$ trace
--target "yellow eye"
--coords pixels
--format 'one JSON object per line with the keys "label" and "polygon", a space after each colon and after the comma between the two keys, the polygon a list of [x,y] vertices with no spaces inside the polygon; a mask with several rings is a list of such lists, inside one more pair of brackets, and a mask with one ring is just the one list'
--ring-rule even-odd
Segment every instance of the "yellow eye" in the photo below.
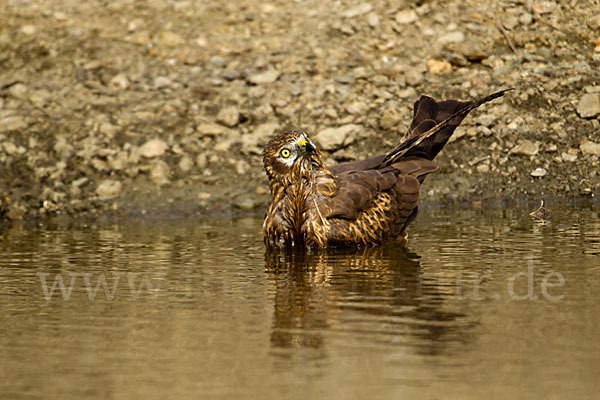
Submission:
{"label": "yellow eye", "polygon": [[282,149],[280,153],[282,157],[287,158],[291,155],[291,154],[290,150],[286,149]]}

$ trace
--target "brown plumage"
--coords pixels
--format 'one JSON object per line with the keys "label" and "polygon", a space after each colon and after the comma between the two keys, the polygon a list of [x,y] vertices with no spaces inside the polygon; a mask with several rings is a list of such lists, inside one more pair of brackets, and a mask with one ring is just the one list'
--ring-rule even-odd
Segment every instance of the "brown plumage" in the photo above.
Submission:
{"label": "brown plumage", "polygon": [[449,100],[438,102],[424,95],[415,103],[412,123],[400,144],[387,153],[361,161],[349,162],[327,167],[323,162],[321,155],[305,133],[297,130],[284,132],[274,137],[264,149],[263,158],[265,168],[270,184],[272,200],[268,207],[264,223],[265,244],[275,247],[310,246],[324,247],[330,246],[372,245],[407,236],[404,231],[417,215],[420,188],[426,176],[437,169],[433,159],[445,145],[456,128],[470,111],[485,103],[503,95],[506,89],[476,101],[465,101]]}

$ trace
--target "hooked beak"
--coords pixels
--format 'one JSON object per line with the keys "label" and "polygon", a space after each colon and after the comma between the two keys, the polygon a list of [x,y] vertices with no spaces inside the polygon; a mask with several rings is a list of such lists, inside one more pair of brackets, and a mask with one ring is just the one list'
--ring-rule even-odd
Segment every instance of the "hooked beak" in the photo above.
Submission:
{"label": "hooked beak", "polygon": [[298,143],[301,149],[303,154],[308,154],[312,153],[316,151],[315,147],[310,140],[301,139]]}

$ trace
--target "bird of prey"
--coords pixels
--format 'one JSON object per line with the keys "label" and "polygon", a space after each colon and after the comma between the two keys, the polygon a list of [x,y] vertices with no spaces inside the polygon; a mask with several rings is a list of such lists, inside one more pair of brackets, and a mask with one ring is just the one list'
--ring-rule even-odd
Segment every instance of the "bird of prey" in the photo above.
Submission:
{"label": "bird of prey", "polygon": [[439,102],[428,96],[422,96],[415,102],[412,123],[398,146],[386,153],[368,159],[326,166],[319,151],[304,131],[292,130],[277,134],[266,146],[263,153],[263,162],[269,181],[272,200],[267,209],[263,227],[265,243],[268,247],[312,247],[377,245],[389,240],[403,240],[406,236],[406,228],[417,216],[420,187],[426,176],[437,169],[434,159],[469,112],[485,103],[502,96],[508,90],[503,90],[475,101],[444,100]]}

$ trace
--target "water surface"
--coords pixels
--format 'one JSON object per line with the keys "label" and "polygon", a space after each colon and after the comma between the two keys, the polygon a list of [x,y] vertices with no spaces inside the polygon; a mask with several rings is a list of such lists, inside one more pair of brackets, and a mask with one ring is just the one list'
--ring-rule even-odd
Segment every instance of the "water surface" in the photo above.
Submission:
{"label": "water surface", "polygon": [[259,218],[140,222],[113,225],[76,223],[67,227],[11,228],[0,231],[0,391],[5,398],[115,398],[201,398],[380,399],[403,398],[438,399],[524,398],[531,399],[597,398],[596,380],[600,373],[600,223],[596,207],[558,206],[547,223],[532,218],[527,210],[501,209],[424,209],[412,227],[407,248],[391,246],[353,250],[264,253]]}

